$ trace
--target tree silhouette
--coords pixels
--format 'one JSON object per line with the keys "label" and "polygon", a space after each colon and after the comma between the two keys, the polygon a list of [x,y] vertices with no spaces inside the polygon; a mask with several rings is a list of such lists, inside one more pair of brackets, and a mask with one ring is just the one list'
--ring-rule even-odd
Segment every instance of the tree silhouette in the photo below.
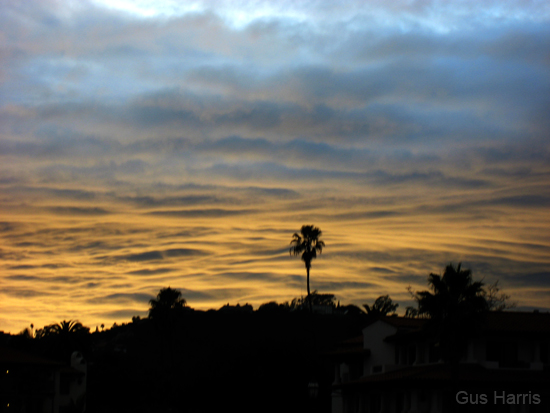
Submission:
{"label": "tree silhouette", "polygon": [[52,330],[53,334],[66,335],[72,334],[74,333],[89,332],[89,328],[85,327],[77,320],[70,320],[68,321],[64,320],[59,323],[52,326]]}
{"label": "tree silhouette", "polygon": [[395,303],[395,305],[389,296],[390,295],[384,295],[386,296],[381,296],[376,299],[372,306],[365,304],[363,306],[367,312],[368,315],[375,316],[385,316],[389,314],[395,315],[395,311],[400,304]]}
{"label": "tree silhouette", "polygon": [[84,326],[77,320],[64,320],[59,323],[48,325],[36,331],[35,336],[37,338],[42,338],[46,337],[53,336],[67,337],[73,334],[80,333],[89,333],[89,328]]}
{"label": "tree silhouette", "polygon": [[443,276],[431,273],[428,278],[428,283],[433,293],[429,291],[417,292],[417,298],[419,315],[426,314],[430,319],[437,320],[449,320],[466,316],[483,311],[487,310],[487,303],[484,296],[483,282],[479,281],[474,282],[472,278],[471,269],[462,270],[459,262],[457,269],[450,263],[446,268]]}
{"label": "tree silhouette", "polygon": [[310,288],[310,275],[311,261],[317,257],[317,250],[320,254],[325,244],[320,238],[322,231],[318,228],[311,225],[303,225],[300,230],[300,234],[296,233],[293,234],[293,238],[291,242],[290,255],[300,255],[305,264],[307,275],[307,298],[311,306],[310,297],[311,299]]}
{"label": "tree silhouette", "polygon": [[509,301],[511,296],[500,291],[500,287],[498,285],[499,281],[497,279],[493,284],[487,285],[484,291],[484,295],[487,302],[488,309],[491,311],[501,311],[513,308],[515,308],[517,304]]}
{"label": "tree silhouette", "polygon": [[307,301],[308,305],[310,305],[331,307],[336,308],[336,298],[334,294],[319,294],[315,289],[311,294],[309,298],[301,296],[302,297],[297,297],[292,300],[289,305],[289,308],[293,310],[302,309]]}
{"label": "tree silhouette", "polygon": [[288,302],[282,303],[280,304],[275,301],[270,301],[272,302],[267,302],[260,305],[257,311],[261,313],[268,313],[273,314],[284,313],[288,313],[290,309],[290,306]]}
{"label": "tree silhouette", "polygon": [[61,360],[65,360],[74,350],[87,351],[89,344],[89,327],[85,327],[77,320],[64,320],[59,323],[45,326],[41,329],[37,329],[35,333],[35,339],[43,341],[47,354],[52,357]]}
{"label": "tree silhouette", "polygon": [[150,299],[149,317],[153,322],[158,333],[158,338],[162,348],[161,361],[163,376],[159,383],[162,393],[161,399],[168,401],[175,392],[174,387],[175,383],[174,378],[177,374],[173,361],[176,353],[176,349],[181,347],[177,342],[181,335],[181,329],[183,317],[183,313],[190,310],[187,306],[186,300],[182,297],[182,293],[179,290],[168,287],[159,290],[156,299]]}
{"label": "tree silhouette", "polygon": [[481,314],[488,310],[488,304],[486,300],[482,282],[478,281],[474,282],[470,269],[462,270],[460,262],[456,268],[450,263],[445,269],[443,276],[431,273],[428,278],[428,282],[431,291],[424,291],[418,292],[413,295],[418,304],[417,315],[421,317],[426,316],[428,320],[427,327],[437,335],[441,348],[443,357],[452,362],[458,362],[464,350],[467,339],[474,332],[479,322]]}
{"label": "tree silhouette", "polygon": [[151,299],[150,302],[149,317],[164,335],[172,336],[173,330],[181,321],[183,313],[191,309],[186,305],[186,301],[182,296],[182,294],[179,290],[168,287],[166,288],[162,288],[157,295],[156,299]]}
{"label": "tree silhouette", "polygon": [[28,328],[23,329],[18,335],[25,338],[26,339],[31,339],[33,338],[33,334],[32,329]]}
{"label": "tree silhouette", "polygon": [[182,297],[182,293],[178,290],[168,287],[166,288],[162,288],[157,295],[157,298],[149,301],[150,306],[149,313],[149,318],[154,319],[163,318],[169,314],[182,311],[186,306],[186,300]]}

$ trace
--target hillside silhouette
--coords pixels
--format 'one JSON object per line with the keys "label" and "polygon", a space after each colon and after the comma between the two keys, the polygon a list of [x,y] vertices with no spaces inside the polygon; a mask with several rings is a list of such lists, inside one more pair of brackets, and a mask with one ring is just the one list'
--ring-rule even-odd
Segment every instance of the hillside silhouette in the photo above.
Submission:
{"label": "hillside silhouette", "polygon": [[[151,300],[150,318],[134,317],[131,322],[91,333],[85,328],[67,332],[47,326],[34,339],[27,333],[8,338],[9,345],[51,359],[65,362],[76,348],[82,352],[88,363],[87,412],[212,412],[223,411],[232,407],[244,411],[258,411],[258,406],[264,406],[261,411],[330,411],[330,390],[333,366],[322,354],[330,350],[339,342],[360,332],[366,315],[355,307],[340,307],[334,303],[334,295],[311,293],[314,308],[327,307],[331,313],[315,314],[310,311],[307,298],[301,297],[284,304],[266,303],[254,311],[251,305],[226,305],[217,310],[201,311],[188,307],[177,290],[166,288],[160,291],[157,299]],[[312,399],[307,386],[313,382],[318,384],[318,396]],[[169,295],[179,303],[174,306],[166,302],[159,305],[159,299]],[[64,321],[63,325],[78,325],[76,321]]]}
{"label": "hillside silhouette", "polygon": [[[333,294],[313,292],[284,303],[267,302],[255,310],[248,304],[225,305],[217,310],[200,311],[190,307],[179,290],[168,287],[159,290],[157,297],[150,300],[148,318],[132,317],[133,321],[92,332],[76,320],[67,320],[38,329],[26,329],[16,336],[3,336],[0,344],[64,364],[78,351],[87,362],[86,412],[216,412],[236,409],[242,412],[273,411],[296,412],[330,412],[332,387],[335,379],[335,354],[343,354],[335,350],[347,342],[354,344],[364,327],[381,318],[398,318],[395,311],[398,306],[388,295],[380,296],[371,304],[363,304],[366,311],[354,305],[341,306]],[[428,277],[429,291],[410,292],[417,304],[417,308],[407,307],[407,315],[422,322],[428,334],[439,340],[442,358],[455,366],[464,351],[465,338],[476,333],[476,321],[482,313],[510,307],[509,296],[501,293],[497,283],[487,286],[472,279],[471,272],[449,264],[442,276],[432,274]]]}

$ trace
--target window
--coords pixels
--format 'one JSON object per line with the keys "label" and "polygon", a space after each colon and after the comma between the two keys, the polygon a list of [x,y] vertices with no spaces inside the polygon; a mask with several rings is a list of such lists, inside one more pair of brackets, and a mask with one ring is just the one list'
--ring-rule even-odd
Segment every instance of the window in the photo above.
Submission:
{"label": "window", "polygon": [[432,342],[429,346],[428,353],[429,351],[429,361],[430,363],[434,363],[439,361],[441,357],[440,352],[440,348],[438,344],[439,343]]}
{"label": "window", "polygon": [[426,345],[418,343],[420,344],[417,344],[418,348],[418,363],[422,364],[425,363],[425,346]]}
{"label": "window", "polygon": [[408,364],[412,365],[413,364],[415,363],[416,359],[416,346],[414,345],[410,345],[408,351]]}
{"label": "window", "polygon": [[501,367],[517,367],[518,363],[518,342],[503,342],[502,358]]}
{"label": "window", "polygon": [[489,361],[498,362],[500,367],[508,368],[521,367],[521,363],[519,363],[518,354],[519,354],[518,347],[518,343],[514,341],[504,341],[504,342],[493,340],[488,340],[486,347],[486,360]]}
{"label": "window", "polygon": [[492,340],[487,342],[486,347],[486,360],[489,361],[496,362],[500,361],[500,344],[502,344],[496,341]]}
{"label": "window", "polygon": [[363,364],[361,360],[353,363],[349,365],[350,377],[351,380],[357,379],[363,375]]}
{"label": "window", "polygon": [[64,395],[68,395],[70,392],[70,388],[71,380],[70,375],[66,374],[61,374],[60,377],[60,394]]}
{"label": "window", "polygon": [[407,349],[404,345],[401,349],[401,351],[400,360],[402,365],[406,365],[407,363]]}
{"label": "window", "polygon": [[540,357],[541,361],[545,364],[548,364],[549,362],[549,351],[550,343],[546,341],[547,342],[544,341],[540,343]]}
{"label": "window", "polygon": [[396,412],[398,413],[402,413],[404,410],[405,401],[405,397],[403,393],[399,393],[397,394],[396,403]]}
{"label": "window", "polygon": [[379,412],[381,409],[381,394],[379,393],[377,394],[372,394],[370,400],[370,412]]}

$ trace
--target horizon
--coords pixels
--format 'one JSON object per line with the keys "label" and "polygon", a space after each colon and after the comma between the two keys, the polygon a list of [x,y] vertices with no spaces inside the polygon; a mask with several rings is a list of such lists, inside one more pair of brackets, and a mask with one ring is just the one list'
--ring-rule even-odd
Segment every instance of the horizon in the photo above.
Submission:
{"label": "horizon", "polygon": [[311,265],[311,291],[334,294],[341,303],[361,306],[387,294],[404,309],[413,302],[406,289],[425,290],[429,273],[441,273],[449,262],[472,270],[474,279],[498,285],[521,309],[550,311],[550,58],[550,3],[528,1],[470,3],[458,1],[333,2],[199,1],[183,5],[175,1],[32,0],[27,2],[0,1],[0,251],[1,287],[0,330],[15,334],[32,324],[38,327],[73,318],[88,326],[113,325],[147,313],[148,302],[164,286],[179,289],[190,307],[200,310],[220,308],[223,304],[281,302],[307,294],[304,262],[289,254],[291,236],[305,224],[320,227],[326,246]]}

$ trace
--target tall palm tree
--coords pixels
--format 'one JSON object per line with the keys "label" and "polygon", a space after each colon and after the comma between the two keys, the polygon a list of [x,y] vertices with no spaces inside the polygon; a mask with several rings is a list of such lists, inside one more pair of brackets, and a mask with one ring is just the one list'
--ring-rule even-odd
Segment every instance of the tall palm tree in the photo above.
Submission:
{"label": "tall palm tree", "polygon": [[451,361],[457,362],[462,354],[468,336],[475,332],[481,314],[489,309],[481,280],[473,282],[471,270],[462,270],[460,262],[456,268],[451,263],[447,266],[443,275],[429,274],[428,281],[431,291],[417,292],[414,297],[418,305],[417,316],[426,316],[428,320],[428,325],[438,336],[444,356]]}
{"label": "tall palm tree", "polygon": [[290,255],[300,255],[305,264],[307,275],[307,298],[311,308],[310,295],[310,275],[311,261],[317,257],[317,250],[320,254],[325,245],[324,241],[320,240],[322,233],[320,229],[312,225],[303,225],[300,230],[300,234],[294,232],[291,242]]}

